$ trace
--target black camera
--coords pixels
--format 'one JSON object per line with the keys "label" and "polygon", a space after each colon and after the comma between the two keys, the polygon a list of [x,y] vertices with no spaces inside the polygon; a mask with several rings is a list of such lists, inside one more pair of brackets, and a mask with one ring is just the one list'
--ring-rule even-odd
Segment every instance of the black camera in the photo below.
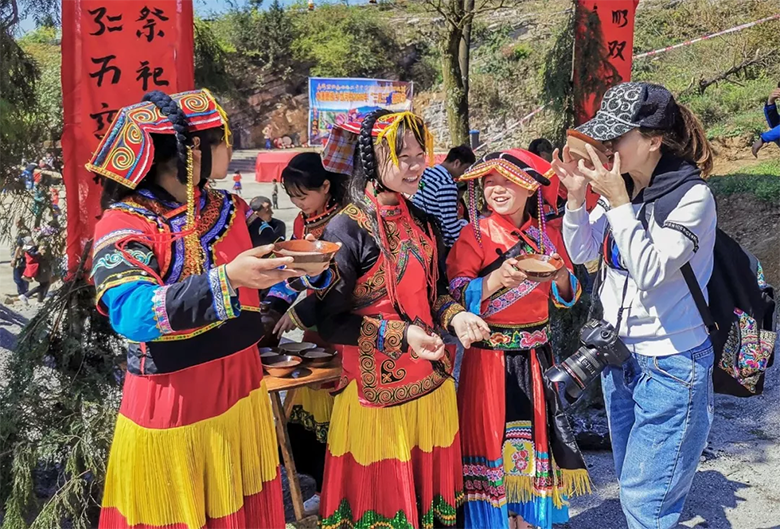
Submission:
{"label": "black camera", "polygon": [[629,358],[630,352],[620,338],[612,325],[602,320],[593,319],[586,323],[580,331],[580,339],[582,346],[573,354],[562,362],[548,369],[544,375],[547,380],[558,385],[559,399],[564,406],[574,404],[588,385],[609,365],[620,366]]}

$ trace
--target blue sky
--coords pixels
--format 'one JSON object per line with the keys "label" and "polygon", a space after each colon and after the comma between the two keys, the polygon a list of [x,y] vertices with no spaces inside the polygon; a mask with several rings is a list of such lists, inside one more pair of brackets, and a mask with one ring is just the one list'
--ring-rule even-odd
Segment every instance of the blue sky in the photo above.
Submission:
{"label": "blue sky", "polygon": [[[247,4],[249,0],[193,0],[193,4],[195,9],[196,14],[202,17],[206,17],[213,14],[217,14],[228,10],[232,7],[241,7]],[[35,24],[33,20],[29,18],[21,21],[19,28],[23,34],[35,28]],[[280,0],[283,5],[289,5],[295,2],[293,0]],[[272,0],[264,0],[265,5],[270,4]],[[60,0],[63,1],[72,1],[70,0]]]}

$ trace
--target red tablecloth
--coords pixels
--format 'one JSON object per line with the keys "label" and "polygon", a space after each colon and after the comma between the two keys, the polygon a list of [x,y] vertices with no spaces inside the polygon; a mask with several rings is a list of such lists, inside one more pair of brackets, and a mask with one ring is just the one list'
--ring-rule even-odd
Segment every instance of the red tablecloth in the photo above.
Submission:
{"label": "red tablecloth", "polygon": [[[289,163],[291,159],[302,151],[298,150],[279,150],[277,151],[263,151],[258,154],[255,165],[255,180],[258,182],[271,182],[275,179],[281,182],[281,174],[283,170]],[[440,163],[446,158],[446,154],[435,154],[435,163]]]}
{"label": "red tablecloth", "polygon": [[281,181],[281,174],[283,170],[294,156],[302,152],[298,150],[279,150],[273,151],[260,152],[257,157],[255,167],[255,180],[258,182],[271,182],[275,179]]}

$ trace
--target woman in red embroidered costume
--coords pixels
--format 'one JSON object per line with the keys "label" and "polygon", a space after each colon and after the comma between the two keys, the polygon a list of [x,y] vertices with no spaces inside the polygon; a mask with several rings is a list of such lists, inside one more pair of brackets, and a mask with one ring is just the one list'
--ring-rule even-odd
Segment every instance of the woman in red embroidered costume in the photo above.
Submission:
{"label": "woman in red embroidered costume", "polygon": [[452,329],[468,343],[487,337],[487,327],[481,319],[467,312],[447,295],[443,271],[439,270],[440,237],[434,235],[434,222],[402,196],[416,191],[433,142],[422,120],[413,114],[374,111],[360,125],[352,123],[333,128],[322,156],[326,169],[351,175],[348,205],[328,224],[322,239],[344,244],[336,256],[335,280],[325,291],[319,292],[315,310],[319,332],[327,341],[342,344],[343,370],[330,422],[321,510],[322,528],[353,527],[431,528],[434,524],[455,525],[455,510],[463,499],[455,389],[451,374],[452,360],[445,355],[444,342],[433,332],[436,324]]}
{"label": "woman in red embroidered costume", "polygon": [[284,268],[292,259],[262,259],[271,246],[252,249],[261,224],[241,198],[202,186],[210,178],[225,178],[231,154],[228,122],[223,110],[206,89],[169,96],[157,91],[146,95],[142,103],[121,109],[87,168],[105,178],[103,198],[104,214],[96,226],[92,273],[97,291],[97,304],[117,332],[129,340],[127,371],[107,472],[100,528],[123,528],[284,527],[284,513],[274,423],[256,344],[263,332],[258,290],[302,274]]}
{"label": "woman in red embroidered costume", "polygon": [[[320,155],[312,152],[296,154],[281,174],[282,186],[295,206],[301,210],[294,220],[293,239],[313,238],[319,239],[328,224],[343,207],[346,176],[325,170]],[[303,503],[306,514],[316,514],[319,509],[325,458],[325,446],[334,399],[331,393],[332,385],[318,389],[303,387],[288,393],[290,414],[288,426],[293,453],[298,471],[312,476],[316,484],[316,494]],[[283,315],[273,330],[280,338],[283,333],[298,328],[305,330],[303,340],[328,348],[332,348],[317,332],[314,311],[316,297],[313,292],[290,308],[298,295],[281,285],[271,289],[267,297],[271,310]]]}
{"label": "woman in red embroidered costume", "polygon": [[[488,154],[460,178],[469,182],[471,226],[463,229],[447,260],[451,295],[471,312],[482,316],[490,327],[490,338],[465,350],[458,392],[466,502],[464,510],[466,528],[539,527],[546,529],[568,520],[567,497],[590,489],[587,471],[565,416],[559,408],[554,389],[545,383],[542,374],[554,362],[549,343],[548,321],[550,300],[558,307],[572,307],[579,297],[580,289],[558,230],[545,225],[541,185],[550,183],[545,177],[521,160],[522,151]],[[528,254],[553,254],[559,253],[565,264],[550,282],[534,282],[518,269],[516,257]],[[477,179],[481,179],[481,190],[490,213],[481,217],[477,210]]]}

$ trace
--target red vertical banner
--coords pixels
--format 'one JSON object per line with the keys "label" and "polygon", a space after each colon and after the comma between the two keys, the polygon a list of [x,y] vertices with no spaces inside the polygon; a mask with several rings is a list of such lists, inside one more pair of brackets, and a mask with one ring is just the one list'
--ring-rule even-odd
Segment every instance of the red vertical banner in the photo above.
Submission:
{"label": "red vertical banner", "polygon": [[575,125],[580,125],[594,116],[605,92],[613,85],[631,80],[635,13],[639,0],[578,0],[576,10],[574,67],[574,93]]}
{"label": "red vertical banner", "polygon": [[100,198],[102,188],[99,180],[84,168],[120,108],[140,101],[144,93],[153,90],[174,93],[194,89],[193,32],[193,13],[192,0],[62,0],[62,81],[65,125],[62,141],[65,166],[63,175],[67,194],[67,250],[69,271],[74,272],[79,263],[85,245],[92,236],[94,226],[101,213]]}

